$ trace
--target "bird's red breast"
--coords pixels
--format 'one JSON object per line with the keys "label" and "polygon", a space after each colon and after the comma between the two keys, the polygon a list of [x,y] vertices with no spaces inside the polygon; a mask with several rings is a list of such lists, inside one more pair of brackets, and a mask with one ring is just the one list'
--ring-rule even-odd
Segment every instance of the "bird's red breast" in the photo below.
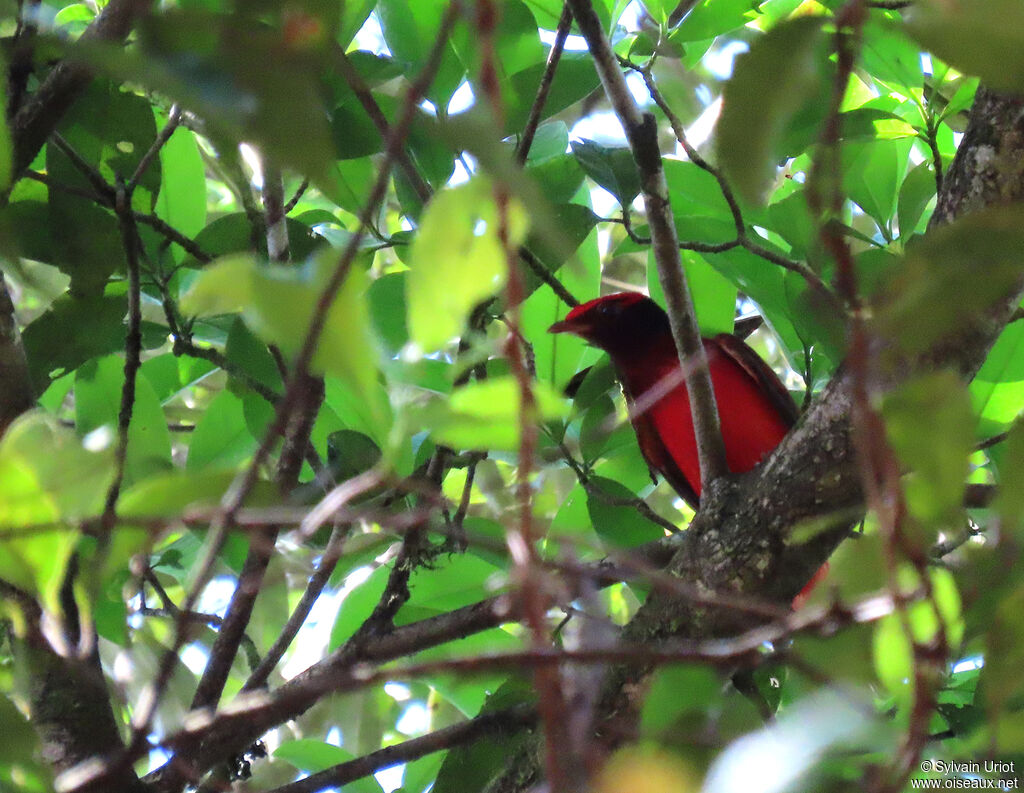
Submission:
{"label": "bird's red breast", "polygon": [[[701,490],[699,464],[688,394],[681,376],[676,349],[665,312],[650,299],[636,293],[621,293],[600,298],[574,308],[564,320],[551,326],[551,332],[571,332],[608,351],[631,408],[631,418],[643,456],[691,505],[697,506]],[[752,469],[780,443],[797,418],[796,406],[777,376],[741,339],[725,334],[704,340],[730,470],[736,474]]]}

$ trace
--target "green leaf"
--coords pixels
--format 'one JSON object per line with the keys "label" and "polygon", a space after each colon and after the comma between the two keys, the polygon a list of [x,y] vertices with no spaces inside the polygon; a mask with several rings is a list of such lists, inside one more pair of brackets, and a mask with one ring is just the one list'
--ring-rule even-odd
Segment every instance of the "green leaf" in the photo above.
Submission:
{"label": "green leaf", "polygon": [[[758,0],[699,0],[669,37],[672,42],[694,42],[712,38],[740,27],[752,19],[759,4]],[[669,6],[673,8],[679,3],[671,2]]]}
{"label": "green leaf", "polygon": [[653,21],[659,25],[666,25],[669,14],[676,4],[675,0],[641,0],[644,8]]}
{"label": "green leaf", "polygon": [[[32,378],[38,392],[45,389],[51,380],[73,371],[89,359],[113,353],[124,347],[125,339],[124,319],[127,309],[126,297],[103,296],[81,297],[62,296],[55,301],[47,311],[29,324],[23,332],[23,340]],[[74,333],[67,332],[73,327]]]}
{"label": "green leaf", "polygon": [[375,0],[346,0],[341,7],[341,16],[337,38],[337,43],[344,49],[348,46],[365,22],[376,4]]}
{"label": "green leaf", "polygon": [[[422,408],[419,417],[423,426],[429,429],[435,441],[459,449],[518,450],[520,442],[520,393],[518,383],[512,375],[505,375],[470,384],[454,391],[449,400],[437,400]],[[568,413],[569,403],[544,382],[532,383],[538,421],[564,419]]]}
{"label": "green leaf", "polygon": [[731,223],[731,211],[722,193],[721,187],[714,176],[691,162],[666,157],[663,161],[663,166],[673,212],[676,215],[695,215],[727,218]]}
{"label": "green leaf", "polygon": [[525,171],[536,183],[538,189],[555,205],[581,206],[568,203],[576,194],[583,182],[584,173],[575,157],[570,154],[562,154],[547,158],[542,161],[527,164]]}
{"label": "green leaf", "polygon": [[922,46],[963,72],[977,76],[993,88],[1009,92],[1024,92],[1024,6],[1016,0],[987,0],[983,2],[949,2],[945,0],[922,0],[915,3],[905,19],[905,28]]}
{"label": "green leaf", "polygon": [[923,80],[920,51],[901,29],[886,22],[877,22],[869,20],[864,27],[864,45],[861,56],[866,70],[875,79],[902,89],[905,95],[921,92]]}
{"label": "green leaf", "polygon": [[[600,497],[588,493],[587,500],[588,512],[595,530],[602,539],[611,546],[617,548],[630,548],[665,537],[665,530],[643,516],[632,506],[620,506],[607,503]],[[632,499],[636,498],[636,494],[617,481],[594,475],[590,480],[592,485],[613,500]]]}
{"label": "green leaf", "polygon": [[[907,606],[905,617],[909,630],[909,635],[899,614],[890,614],[876,624],[874,639],[874,663],[880,680],[902,708],[908,708],[912,702],[914,689],[914,663],[912,641],[925,647],[933,642],[941,625],[951,646],[956,647],[962,639],[963,629],[960,597],[950,571],[939,568],[930,568],[928,574],[932,590],[932,599],[913,602]],[[905,565],[898,572],[898,580],[901,591],[908,593],[922,588],[920,578],[912,567]]]}
{"label": "green leaf", "polygon": [[228,468],[236,466],[246,459],[255,451],[259,442],[249,430],[245,420],[242,400],[227,390],[218,394],[204,411],[191,436],[186,468],[190,471],[197,471],[207,468]]}
{"label": "green leaf", "polygon": [[921,229],[923,219],[926,223],[925,211],[928,205],[936,197],[936,183],[931,164],[927,162],[921,162],[907,173],[899,192],[897,213],[901,238],[906,239]]}
{"label": "green leaf", "polygon": [[588,140],[571,142],[572,151],[583,170],[599,185],[616,197],[621,205],[627,209],[640,192],[641,187],[639,174],[631,150],[627,147],[606,147]]}
{"label": "green leaf", "polygon": [[[125,483],[130,484],[153,474],[163,472],[171,468],[171,441],[162,407],[151,385],[144,376],[136,378],[134,399],[129,426],[125,468]],[[78,432],[83,436],[101,429],[103,441],[115,443],[124,378],[124,362],[119,356],[110,356],[85,363],[75,373],[75,421]]]}
{"label": "green leaf", "polygon": [[[681,255],[682,263],[693,300],[697,319],[702,335],[710,337],[722,333],[731,333],[733,329],[738,291],[736,286],[709,264],[703,256],[692,251],[682,250]],[[652,248],[648,254],[647,278],[649,294],[656,302],[664,304],[664,296]]]}
{"label": "green leaf", "polygon": [[901,461],[911,473],[905,480],[906,497],[911,513],[925,524],[940,528],[955,525],[961,518],[964,491],[969,468],[968,459],[973,451],[975,439],[973,415],[965,384],[950,372],[937,372],[915,378],[886,395],[882,408],[888,440]]}
{"label": "green leaf", "polygon": [[[273,753],[274,759],[284,761],[307,773],[315,773],[357,758],[353,753],[337,746],[311,738],[283,741]],[[382,793],[381,785],[372,774],[344,785],[347,793]]]}
{"label": "green leaf", "polygon": [[[218,257],[233,253],[250,252],[254,245],[252,225],[247,217],[242,211],[221,216],[211,222],[196,235],[195,243],[204,252],[213,257]],[[292,259],[297,261],[308,257],[316,247],[318,239],[312,235],[310,227],[293,218],[288,217],[286,222]],[[265,235],[257,235],[256,248],[259,253],[266,256],[266,242]],[[186,263],[191,266],[200,266],[199,262],[190,258]]]}
{"label": "green leaf", "polygon": [[224,351],[225,357],[235,366],[276,393],[283,394],[283,384],[280,371],[267,345],[252,333],[241,318],[237,317],[229,329]]}
{"label": "green leaf", "polygon": [[334,651],[346,642],[372,613],[384,592],[390,573],[390,566],[381,566],[350,588],[346,581],[347,593],[337,613],[330,635],[328,650]]}
{"label": "green leaf", "polygon": [[490,584],[502,581],[505,576],[503,570],[475,555],[464,554],[453,558],[440,569],[416,568],[410,579],[409,586],[412,596],[396,615],[395,624],[402,625],[472,604],[496,593]]}
{"label": "green leaf", "polygon": [[[433,793],[474,793],[487,789],[488,785],[505,767],[510,757],[514,757],[520,748],[530,740],[528,731],[516,730],[507,735],[494,734],[481,736],[478,740],[452,748],[443,760],[432,789]],[[524,680],[514,677],[504,683],[488,697],[480,711],[480,715],[534,702],[537,695],[532,686]]]}
{"label": "green leaf", "polygon": [[723,696],[722,686],[719,677],[713,670],[700,666],[672,665],[659,668],[654,674],[642,711],[642,725],[645,733],[655,735],[667,732],[686,718],[687,714],[700,713],[709,710],[722,702]]}
{"label": "green leaf", "polygon": [[532,164],[538,164],[550,159],[559,158],[566,155],[569,145],[569,130],[564,121],[552,121],[541,124],[537,129],[527,159],[527,167]]}
{"label": "green leaf", "polygon": [[[57,601],[67,563],[78,541],[75,521],[100,513],[113,473],[113,459],[109,449],[99,452],[87,451],[72,431],[59,426],[54,418],[33,410],[18,418],[8,429],[0,442],[0,549],[0,577],[42,599],[44,607],[55,613],[59,612]],[[19,527],[37,527],[32,531],[23,534],[15,531]]]}
{"label": "green leaf", "polygon": [[725,175],[742,196],[751,203],[762,202],[772,184],[788,126],[808,100],[817,98],[829,72],[822,50],[824,39],[821,18],[804,16],[782,23],[752,43],[751,50],[737,58],[734,73],[725,88],[721,118],[719,122],[718,152]]}
{"label": "green leaf", "polygon": [[921,351],[945,336],[951,335],[1008,292],[1021,273],[1021,263],[1017,252],[1024,247],[1024,210],[1016,206],[997,206],[971,213],[949,224],[937,227],[908,248],[902,265],[896,272],[881,296],[881,307],[877,314],[881,331],[902,350],[912,353]]}
{"label": "green leaf", "polygon": [[[498,238],[498,216],[490,180],[477,178],[468,183],[436,193],[422,216],[419,232],[414,241],[410,253],[412,265],[407,281],[408,323],[411,339],[423,353],[437,350],[462,332],[469,313],[483,300],[501,289],[507,276],[506,256]],[[521,204],[511,198],[507,205],[508,245],[519,246],[527,233],[527,215]]]}
{"label": "green leaf", "polygon": [[[187,237],[195,237],[206,224],[206,189],[205,170],[194,133],[187,128],[177,127],[160,151],[161,182],[155,208],[156,215]],[[181,261],[185,254],[175,245],[172,249],[177,260]]]}
{"label": "green leaf", "polygon": [[[112,214],[81,198],[51,190],[49,203],[50,215],[50,234],[53,241],[54,263],[71,278],[70,293],[72,297],[97,297],[102,295],[108,279],[114,272],[124,267],[124,253],[118,225]],[[48,155],[48,171],[61,174],[63,170],[53,162],[61,154]],[[51,147],[47,151],[59,151]]]}
{"label": "green leaf", "polygon": [[899,187],[903,181],[913,143],[910,139],[847,142],[842,148],[843,183],[848,196],[854,201],[872,218],[887,237],[891,236],[892,219],[896,211]]}
{"label": "green leaf", "polygon": [[[302,349],[315,308],[336,264],[336,252],[325,250],[301,266],[260,265],[250,254],[225,257],[204,270],[182,302],[182,310],[203,315],[242,312],[248,325],[266,342],[278,344],[286,354],[294,356]],[[353,263],[327,314],[310,369],[345,379],[364,398],[381,421],[386,411],[378,398],[375,341],[371,333],[365,298],[367,277],[359,263]]]}
{"label": "green leaf", "polygon": [[[354,161],[382,151],[384,146],[382,137],[357,98],[353,97],[335,109],[331,119],[332,132],[339,157],[346,164],[338,166],[352,169]],[[454,154],[441,140],[435,119],[424,111],[417,109],[414,114],[406,142],[407,148],[420,173],[432,187],[439,188],[447,182],[454,169]],[[375,99],[387,123],[393,125],[404,109],[399,99],[384,95]]]}
{"label": "green leaf", "polygon": [[[532,233],[526,241],[526,245],[539,261],[541,265],[551,272],[556,272],[572,256],[588,237],[598,222],[598,217],[587,207],[577,204],[568,203],[554,206],[551,220],[559,232],[552,241],[539,231]],[[542,285],[540,279],[530,270],[525,270],[526,292],[530,294]]]}
{"label": "green leaf", "polygon": [[380,448],[370,437],[353,430],[339,430],[329,434],[327,441],[327,462],[337,482],[343,482],[365,472],[378,464],[382,456]]}
{"label": "green leaf", "polygon": [[[600,84],[593,62],[588,53],[565,52],[560,61],[550,88],[541,119],[547,119],[565,110],[593,92]],[[537,86],[545,69],[545,63],[538,63],[515,74],[501,85],[506,114],[506,134],[511,135],[521,133],[536,97]]]}
{"label": "green leaf", "polygon": [[[401,0],[381,0],[377,4],[377,12],[385,41],[396,59],[405,63],[409,73],[417,73],[424,68],[438,35],[442,18],[448,7],[447,0],[418,0],[414,5]],[[441,111],[445,110],[452,96],[464,78],[465,68],[449,42],[444,48],[438,73],[425,94]]]}
{"label": "green leaf", "polygon": [[407,314],[406,295],[408,273],[404,271],[386,274],[374,280],[367,291],[371,319],[376,333],[390,354],[394,355],[400,351],[410,339],[406,319]]}
{"label": "green leaf", "polygon": [[[108,183],[115,184],[118,177],[126,180],[131,177],[156,137],[156,123],[151,105],[145,97],[105,79],[95,79],[89,83],[84,94],[71,107],[61,124],[60,132],[79,155],[96,168]],[[50,170],[50,162],[61,163],[61,179],[70,184],[87,187],[88,181],[67,159],[63,152],[47,150],[49,175],[56,177],[58,172]],[[156,194],[160,184],[160,169],[152,167],[143,174],[140,184],[151,196]]]}
{"label": "green leaf", "polygon": [[969,386],[973,406],[978,419],[978,437],[989,437],[1004,431],[1018,418],[1024,404],[1024,322],[1015,322],[1006,326],[1000,334],[979,371]]}

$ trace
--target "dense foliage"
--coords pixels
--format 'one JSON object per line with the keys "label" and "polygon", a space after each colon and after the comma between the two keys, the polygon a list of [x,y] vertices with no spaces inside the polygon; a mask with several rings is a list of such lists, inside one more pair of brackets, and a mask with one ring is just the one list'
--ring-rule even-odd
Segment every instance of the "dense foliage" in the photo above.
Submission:
{"label": "dense foliage", "polygon": [[[0,791],[245,789],[467,792],[529,789],[544,773],[554,791],[908,790],[923,780],[959,786],[1018,783],[1024,763],[1024,569],[1018,563],[1024,502],[1024,325],[1018,320],[1024,234],[1024,6],[1018,0],[878,2],[850,0],[534,0],[203,0],[11,1],[0,4],[8,122],[0,131],[0,605]],[[781,376],[806,414],[794,435],[760,471],[714,491],[697,518],[666,482],[652,483],[606,355],[546,329],[577,302],[632,287],[686,314],[671,276],[682,264],[701,334],[734,333],[739,316],[763,319],[748,340]],[[798,611],[788,603],[828,556],[830,572]],[[679,244],[655,215],[664,204]]]}

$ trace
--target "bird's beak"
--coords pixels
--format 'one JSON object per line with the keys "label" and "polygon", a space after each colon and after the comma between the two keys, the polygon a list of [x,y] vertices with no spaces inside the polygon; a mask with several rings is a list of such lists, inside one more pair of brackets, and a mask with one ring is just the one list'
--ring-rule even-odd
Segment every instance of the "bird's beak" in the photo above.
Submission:
{"label": "bird's beak", "polygon": [[578,329],[575,323],[567,320],[562,320],[551,325],[548,329],[548,333],[563,333],[567,332],[572,333],[577,333]]}

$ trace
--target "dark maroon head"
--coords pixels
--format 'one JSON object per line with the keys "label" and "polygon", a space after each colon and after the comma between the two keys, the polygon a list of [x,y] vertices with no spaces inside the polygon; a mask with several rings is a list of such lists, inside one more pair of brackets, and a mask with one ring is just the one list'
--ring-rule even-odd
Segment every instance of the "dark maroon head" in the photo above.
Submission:
{"label": "dark maroon head", "polygon": [[574,307],[563,320],[552,325],[548,330],[552,333],[568,332],[578,336],[616,356],[625,356],[639,349],[643,349],[670,332],[668,319],[663,309],[648,297],[634,292],[624,292],[604,296]]}

